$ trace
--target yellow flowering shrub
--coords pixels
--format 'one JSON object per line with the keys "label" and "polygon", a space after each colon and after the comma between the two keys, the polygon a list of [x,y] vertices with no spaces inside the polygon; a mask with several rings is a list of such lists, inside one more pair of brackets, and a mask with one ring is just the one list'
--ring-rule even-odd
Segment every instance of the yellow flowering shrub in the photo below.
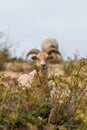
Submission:
{"label": "yellow flowering shrub", "polygon": [[13,112],[11,113],[10,114],[10,120],[16,120],[16,119],[18,115],[18,114]]}

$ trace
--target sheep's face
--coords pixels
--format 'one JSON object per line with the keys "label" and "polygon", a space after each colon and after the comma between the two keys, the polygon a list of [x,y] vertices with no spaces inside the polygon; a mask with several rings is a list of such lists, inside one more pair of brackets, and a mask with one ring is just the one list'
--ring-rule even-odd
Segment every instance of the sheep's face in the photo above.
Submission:
{"label": "sheep's face", "polygon": [[48,64],[48,54],[43,52],[41,54],[40,52],[37,56],[37,61],[38,59],[37,64],[37,65],[41,67],[43,69],[47,68]]}
{"label": "sheep's face", "polygon": [[40,54],[39,52],[37,56],[33,56],[32,59],[37,60],[36,63],[37,66],[41,66],[39,67],[43,70],[48,68],[48,65],[49,59],[53,58],[51,56],[44,52],[41,52]]}

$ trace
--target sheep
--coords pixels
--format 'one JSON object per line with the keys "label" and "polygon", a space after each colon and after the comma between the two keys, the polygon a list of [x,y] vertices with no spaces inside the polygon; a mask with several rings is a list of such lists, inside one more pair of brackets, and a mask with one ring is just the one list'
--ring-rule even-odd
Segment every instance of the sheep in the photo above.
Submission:
{"label": "sheep", "polygon": [[[30,56],[32,54],[36,54],[36,56],[33,56],[32,59],[35,60],[36,60],[36,65],[40,68],[39,71],[34,70],[30,73],[28,74],[24,74],[19,77],[18,80],[19,85],[20,85],[25,88],[27,87],[31,88],[32,86],[33,79],[35,75],[38,75],[39,79],[41,83],[41,84],[52,88],[50,90],[50,98],[52,102],[58,101],[58,104],[62,104],[65,97],[68,97],[70,94],[70,92],[68,88],[67,88],[61,92],[59,89],[60,88],[57,88],[54,82],[48,80],[48,67],[49,59],[52,59],[53,58],[50,54],[54,52],[54,53],[58,53],[58,50],[54,48],[50,48],[47,52],[43,52],[37,49],[33,49],[28,52],[26,58],[27,60],[28,56]],[[50,123],[52,115],[53,113],[51,108],[50,114],[48,119],[48,123]],[[55,106],[54,111],[56,108]]]}
{"label": "sheep", "polygon": [[[40,84],[46,85],[52,88],[50,95],[51,95],[51,98],[55,98],[53,97],[59,98],[59,93],[60,93],[58,89],[58,88],[55,87],[55,83],[52,81],[48,81],[48,67],[49,59],[52,59],[53,58],[50,54],[54,52],[54,53],[58,53],[58,50],[54,48],[51,48],[47,51],[49,52],[43,52],[37,49],[31,49],[27,54],[26,59],[32,54],[36,54],[30,58],[34,59],[32,60],[36,60],[36,65],[40,68],[38,72],[36,72],[38,71],[34,69],[33,71],[28,74],[24,74],[22,75],[18,78],[18,82],[19,86],[21,86],[25,88],[25,86],[30,87],[32,86],[32,83],[35,75],[38,75],[39,81],[42,83]],[[62,98],[63,97],[65,96],[63,95],[68,96],[69,92],[70,94],[69,90],[65,89],[62,94]]]}
{"label": "sheep", "polygon": [[58,56],[61,60],[62,58],[62,56],[60,52],[59,51],[59,46],[57,40],[54,38],[48,38],[44,40],[43,40],[41,44],[41,51],[46,52],[51,48],[56,48],[54,49],[58,50],[58,54],[54,54],[53,52],[54,58],[58,58]]}
{"label": "sheep", "polygon": [[[27,53],[26,58],[26,59],[32,54],[36,54],[30,58],[34,59],[32,60],[36,60],[36,65],[40,68],[38,72],[38,76],[41,83],[45,85],[47,85],[48,81],[47,82],[48,74],[48,67],[49,59],[50,59],[54,58],[49,54],[54,53],[59,53],[57,49],[53,48],[50,48],[47,52],[43,52],[37,49],[32,49]],[[31,87],[32,81],[35,74],[36,76],[37,72],[38,71],[34,70],[32,72],[28,74],[24,74],[19,77],[18,80],[18,84],[22,86],[26,86]]]}

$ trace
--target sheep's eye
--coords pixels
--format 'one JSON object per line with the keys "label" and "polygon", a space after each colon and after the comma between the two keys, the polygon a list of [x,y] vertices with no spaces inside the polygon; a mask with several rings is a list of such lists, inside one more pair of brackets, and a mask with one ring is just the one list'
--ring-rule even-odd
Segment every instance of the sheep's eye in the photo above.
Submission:
{"label": "sheep's eye", "polygon": [[46,58],[48,59],[53,59],[53,56],[51,55]]}
{"label": "sheep's eye", "polygon": [[31,57],[33,60],[37,60],[39,58],[37,56],[33,56]]}

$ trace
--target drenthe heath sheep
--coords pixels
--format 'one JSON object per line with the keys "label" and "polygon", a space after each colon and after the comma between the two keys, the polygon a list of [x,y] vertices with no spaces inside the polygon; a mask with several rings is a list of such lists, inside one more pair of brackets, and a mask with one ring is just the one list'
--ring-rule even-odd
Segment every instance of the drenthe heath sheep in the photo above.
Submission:
{"label": "drenthe heath sheep", "polygon": [[56,54],[54,54],[54,58],[57,58],[59,55],[59,58],[62,58],[61,53],[59,51],[59,46],[57,40],[54,38],[48,38],[44,40],[43,40],[41,44],[41,51],[46,52],[50,49],[53,48],[55,48],[58,52],[57,56]]}
{"label": "drenthe heath sheep", "polygon": [[[61,91],[59,90],[60,89],[56,87],[54,82],[53,81],[49,81],[48,78],[48,67],[49,59],[53,58],[50,54],[54,52],[54,53],[58,53],[58,50],[54,48],[50,48],[47,52],[43,52],[37,49],[33,49],[28,52],[26,58],[27,60],[28,56],[32,55],[30,54],[35,54],[35,55],[31,57],[33,58],[31,59],[36,60],[36,64],[40,69],[37,71],[36,69],[32,71],[32,72],[28,74],[24,74],[19,77],[18,79],[18,83],[20,87],[24,89],[26,87],[30,87],[28,88],[32,87],[32,83],[35,75],[37,75],[41,84],[45,85],[52,88],[51,92],[50,93],[51,98],[55,99],[56,98],[60,100],[58,101],[61,103],[63,102],[62,99],[68,96],[69,96],[70,92],[67,88],[62,91],[62,94]],[[61,99],[58,98],[60,97],[60,93],[61,93]]]}
{"label": "drenthe heath sheep", "polygon": [[[27,59],[31,54],[35,54],[35,55],[31,57],[33,58],[31,59],[36,60],[36,64],[40,69],[38,73],[38,76],[41,82],[41,83],[46,84],[47,84],[48,70],[48,65],[49,59],[54,58],[49,54],[54,53],[59,53],[57,49],[53,48],[50,48],[47,52],[43,52],[37,49],[33,49],[28,52],[26,58]],[[37,74],[37,72],[38,71],[34,70],[32,72],[28,74],[24,74],[19,77],[18,80],[18,84],[20,84],[22,86],[26,86],[31,87],[32,81],[35,74]]]}

